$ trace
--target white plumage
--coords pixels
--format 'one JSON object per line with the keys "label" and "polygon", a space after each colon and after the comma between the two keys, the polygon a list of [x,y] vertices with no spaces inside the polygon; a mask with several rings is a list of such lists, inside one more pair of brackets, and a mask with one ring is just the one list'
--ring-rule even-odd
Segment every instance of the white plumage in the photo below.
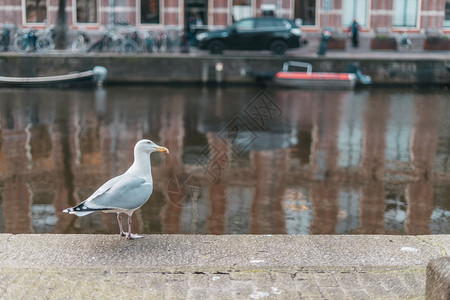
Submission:
{"label": "white plumage", "polygon": [[[132,239],[142,237],[137,235],[131,234],[131,217],[134,211],[141,207],[151,196],[153,189],[153,181],[151,171],[150,153],[157,151],[165,153],[169,153],[168,149],[157,145],[151,141],[144,139],[136,143],[134,150],[134,161],[131,167],[123,174],[109,180],[100,187],[87,199],[75,207],[65,209],[63,212],[80,216],[84,216],[97,211],[108,213],[117,213],[117,217],[121,236],[127,236],[128,239]],[[121,213],[128,214],[128,233],[123,231]]]}

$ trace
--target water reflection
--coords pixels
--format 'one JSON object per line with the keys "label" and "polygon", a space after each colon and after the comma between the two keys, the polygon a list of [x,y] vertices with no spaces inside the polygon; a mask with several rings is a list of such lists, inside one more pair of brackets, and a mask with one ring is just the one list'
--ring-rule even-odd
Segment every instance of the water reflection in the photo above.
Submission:
{"label": "water reflection", "polygon": [[407,234],[449,233],[450,205],[450,98],[447,91],[384,90],[332,92],[285,90],[260,90],[252,88],[209,89],[205,88],[111,87],[105,90],[0,90],[1,137],[0,142],[0,232],[22,233],[41,232],[70,233],[117,233],[115,217],[104,213],[80,218],[60,213],[62,209],[82,201],[107,179],[126,170],[133,159],[133,147],[137,139],[149,138],[170,149],[170,156],[152,156],[155,189],[150,201],[133,216],[137,231],[148,233],[200,233],[223,234],[231,233],[286,234],[382,233]]}

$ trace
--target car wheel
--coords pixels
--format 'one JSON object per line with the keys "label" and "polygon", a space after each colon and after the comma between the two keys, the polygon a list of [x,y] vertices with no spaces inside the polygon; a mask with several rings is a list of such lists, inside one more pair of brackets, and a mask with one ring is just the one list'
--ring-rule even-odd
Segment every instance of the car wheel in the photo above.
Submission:
{"label": "car wheel", "polygon": [[208,48],[211,54],[219,54],[223,53],[225,46],[224,42],[220,40],[213,40],[208,44]]}
{"label": "car wheel", "polygon": [[270,51],[274,54],[277,55],[283,55],[286,51],[288,47],[286,42],[282,40],[275,40],[273,41],[272,41],[269,47]]}

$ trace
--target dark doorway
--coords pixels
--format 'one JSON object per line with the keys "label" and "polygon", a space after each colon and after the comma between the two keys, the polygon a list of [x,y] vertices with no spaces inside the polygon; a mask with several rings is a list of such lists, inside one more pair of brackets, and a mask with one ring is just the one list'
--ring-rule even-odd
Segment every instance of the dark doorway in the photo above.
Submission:
{"label": "dark doorway", "polygon": [[208,24],[208,19],[207,21],[208,13],[208,0],[185,0],[185,23],[189,22],[193,27],[193,29],[202,27]]}
{"label": "dark doorway", "polygon": [[302,25],[316,25],[316,0],[295,0],[294,19],[300,18],[302,21]]}

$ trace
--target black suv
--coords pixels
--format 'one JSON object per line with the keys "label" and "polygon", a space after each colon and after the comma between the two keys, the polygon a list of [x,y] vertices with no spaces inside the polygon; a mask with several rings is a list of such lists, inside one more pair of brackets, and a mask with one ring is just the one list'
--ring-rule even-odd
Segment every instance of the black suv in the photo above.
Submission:
{"label": "black suv", "polygon": [[254,18],[243,19],[237,22],[225,30],[217,30],[208,32],[200,33],[196,36],[197,42],[197,46],[201,49],[208,49],[213,54],[221,54],[225,49],[244,50],[263,50],[267,49],[276,55],[284,54],[287,49],[300,47],[301,31],[291,20],[282,18],[266,17]]}

